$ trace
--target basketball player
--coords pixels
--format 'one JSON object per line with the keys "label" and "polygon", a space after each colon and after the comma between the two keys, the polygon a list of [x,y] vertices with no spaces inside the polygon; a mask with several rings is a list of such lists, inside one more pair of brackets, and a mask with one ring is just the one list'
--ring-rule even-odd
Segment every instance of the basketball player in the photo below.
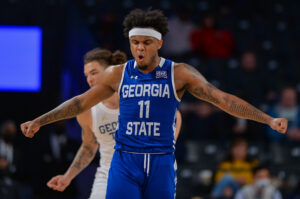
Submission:
{"label": "basketball player", "polygon": [[[106,191],[108,172],[111,160],[114,150],[113,148],[115,144],[114,135],[116,129],[119,110],[118,109],[118,96],[116,92],[110,97],[94,106],[90,109],[78,115],[77,120],[82,129],[82,143],[73,162],[64,175],[58,175],[54,177],[47,183],[48,187],[58,191],[64,191],[66,187],[68,187],[71,182],[84,168],[90,164],[94,157],[98,148],[101,155],[100,166],[97,170],[91,194],[89,199],[104,199]],[[107,50],[97,48],[88,52],[84,57],[84,72],[88,84],[91,88],[96,84],[100,76],[107,67],[111,65],[126,63],[126,54],[119,51],[113,53]]]}
{"label": "basketball player", "polygon": [[[82,113],[77,116],[77,119],[82,129],[82,144],[73,162],[64,175],[58,175],[54,177],[47,183],[48,187],[61,192],[65,190],[69,186],[71,182],[83,169],[87,167],[93,159],[99,146],[100,158],[100,165],[97,170],[91,194],[89,199],[105,199],[108,174],[110,164],[114,150],[113,148],[115,144],[114,135],[117,125],[119,109],[118,98],[117,92],[110,97],[94,106],[89,110]],[[94,86],[100,78],[100,76],[107,67],[111,65],[126,63],[126,54],[119,51],[113,53],[107,50],[96,48],[86,53],[84,57],[84,73],[90,87]],[[181,116],[178,110],[177,117],[175,141],[177,139],[181,125]]]}
{"label": "basketball player", "polygon": [[105,100],[116,92],[119,92],[119,112],[118,129],[115,135],[116,145],[109,173],[106,198],[111,199],[129,198],[134,199],[168,199],[175,198],[176,186],[176,173],[174,151],[175,114],[181,98],[186,90],[199,99],[209,102],[230,114],[237,117],[252,120],[269,125],[273,129],[285,134],[287,127],[287,120],[283,118],[273,118],[237,97],[219,90],[212,85],[193,67],[184,63],[178,63],[159,57],[158,52],[163,43],[162,38],[168,31],[166,18],[160,10],[149,10],[145,11],[137,9],[129,13],[124,20],[124,34],[129,37],[131,52],[134,58],[125,64],[118,65],[107,68],[96,85],[86,92],[67,101],[51,111],[33,120],[20,125],[23,133],[26,137],[33,137],[41,126],[60,120],[73,117],[87,110],[99,102]]}

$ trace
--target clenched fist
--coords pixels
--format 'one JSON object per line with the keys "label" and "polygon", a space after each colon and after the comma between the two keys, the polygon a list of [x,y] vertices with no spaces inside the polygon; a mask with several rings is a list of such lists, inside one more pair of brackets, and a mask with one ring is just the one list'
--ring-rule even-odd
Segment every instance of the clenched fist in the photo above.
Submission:
{"label": "clenched fist", "polygon": [[22,124],[21,125],[21,130],[23,134],[27,137],[32,138],[35,134],[40,128],[40,125],[36,122],[33,120],[34,121],[29,121]]}
{"label": "clenched fist", "polygon": [[53,177],[47,184],[48,187],[53,189],[54,190],[62,192],[69,186],[71,182],[72,181],[68,179],[68,178],[63,175],[58,175],[54,177]]}
{"label": "clenched fist", "polygon": [[280,133],[286,133],[287,129],[288,121],[284,118],[275,118],[271,120],[270,127],[274,130],[278,131]]}

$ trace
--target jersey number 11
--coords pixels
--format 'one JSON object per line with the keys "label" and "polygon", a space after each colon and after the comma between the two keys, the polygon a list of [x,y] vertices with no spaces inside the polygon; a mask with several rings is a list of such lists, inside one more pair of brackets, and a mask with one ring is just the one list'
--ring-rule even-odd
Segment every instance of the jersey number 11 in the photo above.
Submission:
{"label": "jersey number 11", "polygon": [[140,105],[140,110],[139,117],[142,118],[144,117],[144,106],[146,106],[145,117],[145,118],[149,118],[150,101],[151,100],[145,100],[147,101],[142,100],[138,102],[139,107]]}

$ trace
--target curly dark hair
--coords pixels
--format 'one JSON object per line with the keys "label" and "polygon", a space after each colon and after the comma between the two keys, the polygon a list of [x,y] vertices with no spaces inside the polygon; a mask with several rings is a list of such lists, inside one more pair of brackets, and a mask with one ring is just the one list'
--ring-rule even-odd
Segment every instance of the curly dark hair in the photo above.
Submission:
{"label": "curly dark hair", "polygon": [[126,54],[123,52],[118,50],[112,53],[111,51],[104,49],[99,48],[95,48],[86,53],[84,57],[84,64],[86,64],[93,61],[97,61],[105,67],[107,67],[111,65],[115,65],[125,63],[127,59]]}
{"label": "curly dark hair", "polygon": [[167,19],[164,15],[162,11],[157,9],[153,10],[150,8],[146,10],[147,11],[140,9],[135,9],[130,12],[125,18],[123,22],[124,28],[124,33],[125,37],[128,37],[129,32],[132,28],[137,27],[146,28],[144,27],[149,27],[153,28],[162,34],[162,36],[165,36],[169,30],[168,31],[168,26]]}

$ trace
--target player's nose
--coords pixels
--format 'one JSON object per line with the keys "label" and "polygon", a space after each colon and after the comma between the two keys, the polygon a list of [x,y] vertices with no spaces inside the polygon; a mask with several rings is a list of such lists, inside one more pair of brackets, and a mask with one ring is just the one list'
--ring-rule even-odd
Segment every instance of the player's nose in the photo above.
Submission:
{"label": "player's nose", "polygon": [[94,84],[94,80],[92,78],[88,78],[88,80],[87,80],[90,87],[92,87]]}
{"label": "player's nose", "polygon": [[144,51],[145,48],[143,44],[142,45],[141,43],[137,45],[137,50],[142,51]]}

